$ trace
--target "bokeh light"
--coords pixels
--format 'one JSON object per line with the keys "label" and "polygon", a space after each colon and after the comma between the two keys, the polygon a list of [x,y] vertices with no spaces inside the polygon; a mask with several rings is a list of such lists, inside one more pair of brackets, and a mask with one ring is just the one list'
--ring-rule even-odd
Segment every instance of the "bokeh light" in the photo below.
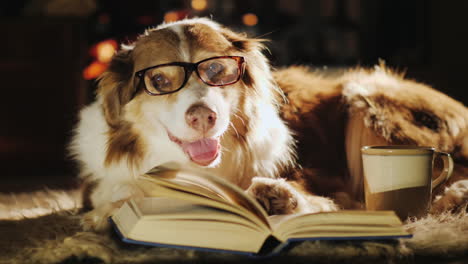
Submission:
{"label": "bokeh light", "polygon": [[150,25],[155,23],[155,20],[153,16],[145,15],[137,17],[136,22],[137,20],[137,23],[144,25]]}
{"label": "bokeh light", "polygon": [[258,24],[258,19],[257,15],[256,15],[252,13],[248,13],[243,15],[242,20],[243,23],[248,26],[254,26]]}
{"label": "bokeh light", "polygon": [[208,5],[206,0],[192,0],[191,3],[191,5],[194,10],[201,11],[205,10],[207,8],[207,4]]}
{"label": "bokeh light", "polygon": [[167,12],[164,16],[164,20],[166,23],[170,22],[174,22],[178,20],[179,20],[179,16],[177,12],[173,11],[169,11],[171,12]]}
{"label": "bokeh light", "polygon": [[117,49],[117,44],[115,40],[108,40],[100,42],[96,45],[96,54],[97,60],[101,62],[106,63],[110,62],[114,54]]}
{"label": "bokeh light", "polygon": [[83,70],[83,78],[87,80],[91,80],[96,78],[100,76],[107,68],[108,64],[97,61],[94,61]]}

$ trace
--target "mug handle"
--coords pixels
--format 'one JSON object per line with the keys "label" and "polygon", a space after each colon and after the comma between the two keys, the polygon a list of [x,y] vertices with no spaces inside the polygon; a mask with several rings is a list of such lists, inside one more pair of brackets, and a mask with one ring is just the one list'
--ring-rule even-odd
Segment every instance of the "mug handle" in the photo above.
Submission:
{"label": "mug handle", "polygon": [[434,189],[442,183],[449,179],[451,177],[453,170],[454,165],[453,160],[450,154],[448,153],[435,151],[436,157],[441,157],[443,161],[444,165],[444,167],[441,173],[436,179],[432,181],[432,189]]}

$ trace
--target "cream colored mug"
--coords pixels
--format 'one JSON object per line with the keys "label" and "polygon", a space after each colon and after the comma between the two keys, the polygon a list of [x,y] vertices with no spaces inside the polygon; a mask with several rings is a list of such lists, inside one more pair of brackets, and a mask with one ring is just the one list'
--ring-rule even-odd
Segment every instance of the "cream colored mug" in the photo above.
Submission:
{"label": "cream colored mug", "polygon": [[[453,170],[453,161],[450,154],[437,151],[431,147],[405,146],[365,146],[361,150],[363,162],[365,200],[366,210],[393,210],[403,220],[409,217],[420,217],[427,213],[430,208],[431,202],[432,190],[448,179],[451,175]],[[432,181],[433,166],[435,158],[439,158],[443,159],[444,167],[440,175]]]}

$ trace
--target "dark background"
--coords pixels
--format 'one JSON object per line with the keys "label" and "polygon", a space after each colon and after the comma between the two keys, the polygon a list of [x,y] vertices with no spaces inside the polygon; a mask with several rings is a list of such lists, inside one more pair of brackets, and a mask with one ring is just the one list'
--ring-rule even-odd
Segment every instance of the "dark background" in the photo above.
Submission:
{"label": "dark background", "polygon": [[[83,79],[83,71],[96,59],[91,55],[92,46],[104,40],[113,39],[119,43],[128,43],[146,28],[160,24],[169,13],[178,17],[207,16],[238,31],[246,31],[251,36],[271,39],[268,56],[275,67],[297,64],[303,64],[321,68],[327,67],[372,66],[382,59],[390,66],[406,72],[408,77],[429,84],[466,104],[468,100],[465,81],[468,57],[467,1],[375,0],[207,0],[205,9],[196,11],[192,6],[193,0],[165,1],[134,0],[130,1],[120,0],[30,0],[26,1],[1,1],[0,9],[0,191],[24,190],[42,185],[53,187],[62,181],[57,179],[72,179],[77,172],[65,151],[79,109],[94,97],[95,81]],[[258,20],[257,24],[250,26],[243,24],[243,16],[248,13],[255,14]]]}

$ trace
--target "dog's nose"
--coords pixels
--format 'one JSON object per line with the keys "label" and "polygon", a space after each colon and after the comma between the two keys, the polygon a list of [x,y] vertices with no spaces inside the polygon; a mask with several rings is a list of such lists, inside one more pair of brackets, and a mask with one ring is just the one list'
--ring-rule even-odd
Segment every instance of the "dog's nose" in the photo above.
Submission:
{"label": "dog's nose", "polygon": [[194,104],[186,111],[185,116],[186,121],[189,126],[198,131],[204,133],[211,129],[215,125],[217,117],[217,114],[205,105],[201,104]]}

